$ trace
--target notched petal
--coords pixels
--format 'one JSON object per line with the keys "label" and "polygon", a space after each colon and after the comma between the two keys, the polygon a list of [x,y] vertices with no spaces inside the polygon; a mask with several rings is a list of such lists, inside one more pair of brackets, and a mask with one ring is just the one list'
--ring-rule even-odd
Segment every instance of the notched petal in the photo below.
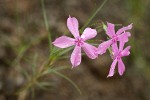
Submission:
{"label": "notched petal", "polygon": [[129,46],[125,48],[121,53],[122,56],[128,56],[130,53],[130,51],[129,51],[131,47],[132,46]]}
{"label": "notched petal", "polygon": [[82,39],[87,40],[93,38],[97,35],[97,31],[94,29],[90,28],[86,28],[83,32],[83,35],[82,33],[81,38],[84,38]]}
{"label": "notched petal", "polygon": [[125,31],[132,29],[132,22],[131,24],[118,30],[116,33],[118,35],[124,32]]}
{"label": "notched petal", "polygon": [[126,43],[127,41],[128,43],[129,38],[131,35],[131,33],[129,32],[125,32],[124,30],[124,33],[118,36],[119,41],[122,41]]}

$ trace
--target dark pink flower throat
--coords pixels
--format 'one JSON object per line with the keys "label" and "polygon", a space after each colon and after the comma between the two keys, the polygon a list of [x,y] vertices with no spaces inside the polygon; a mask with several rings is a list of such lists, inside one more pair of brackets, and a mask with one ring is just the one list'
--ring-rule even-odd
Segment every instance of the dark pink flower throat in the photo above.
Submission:
{"label": "dark pink flower throat", "polygon": [[118,37],[117,36],[113,36],[112,38],[112,42],[115,43],[118,41]]}
{"label": "dark pink flower throat", "polygon": [[115,58],[117,58],[117,60],[120,60],[122,56],[121,51],[119,51]]}
{"label": "dark pink flower throat", "polygon": [[76,38],[75,43],[75,45],[79,46],[83,45],[84,42],[82,38]]}

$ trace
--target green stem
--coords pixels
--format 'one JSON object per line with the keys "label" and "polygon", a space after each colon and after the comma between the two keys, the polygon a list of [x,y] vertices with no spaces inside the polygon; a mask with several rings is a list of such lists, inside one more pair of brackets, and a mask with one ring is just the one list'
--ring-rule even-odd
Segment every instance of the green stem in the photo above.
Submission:
{"label": "green stem", "polygon": [[41,0],[41,3],[43,15],[45,26],[48,33],[49,44],[50,48],[49,46],[50,50],[50,54],[51,56],[52,47],[52,43],[50,42],[52,42],[50,30],[47,17],[44,3],[44,0]]}
{"label": "green stem", "polygon": [[70,82],[77,90],[80,94],[82,94],[81,91],[77,85],[70,79],[64,75],[56,71],[54,71],[52,72],[63,78]]}
{"label": "green stem", "polygon": [[23,91],[28,89],[34,85],[40,77],[42,77],[44,72],[46,71],[50,63],[51,65],[52,63],[53,62],[49,61],[48,62],[40,67],[38,71],[26,84],[23,88],[18,91],[17,90],[17,94]]}
{"label": "green stem", "polygon": [[88,26],[91,21],[98,13],[102,8],[108,0],[104,0],[103,2],[98,8],[87,21],[81,29],[81,31],[82,33],[84,29]]}

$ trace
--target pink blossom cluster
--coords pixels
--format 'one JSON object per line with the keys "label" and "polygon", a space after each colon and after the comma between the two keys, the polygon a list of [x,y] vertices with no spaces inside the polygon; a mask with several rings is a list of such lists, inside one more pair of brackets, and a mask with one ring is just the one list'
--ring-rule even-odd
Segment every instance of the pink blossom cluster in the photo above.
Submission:
{"label": "pink blossom cluster", "polygon": [[96,29],[89,28],[89,27],[84,30],[81,36],[80,37],[79,30],[79,25],[78,20],[74,17],[69,16],[69,17],[67,20],[67,27],[74,37],[75,38],[71,38],[66,36],[62,36],[56,39],[53,43],[56,47],[62,48],[66,48],[71,46],[75,46],[75,47],[71,55],[70,62],[71,60],[72,67],[76,67],[76,66],[80,65],[81,61],[81,47],[83,50],[89,58],[94,59],[98,57],[98,55],[101,55],[105,53],[107,49],[111,49],[111,54],[113,61],[111,65],[109,73],[107,77],[110,77],[114,75],[114,71],[117,63],[118,61],[118,69],[119,75],[123,75],[123,74],[125,70],[125,66],[122,60],[122,57],[127,56],[130,54],[130,50],[131,46],[127,46],[124,50],[124,46],[127,41],[128,43],[128,39],[131,35],[130,32],[126,32],[132,28],[132,24],[129,25],[120,29],[116,32],[115,31],[115,25],[107,22],[106,30],[106,34],[109,36],[109,40],[102,42],[98,47],[98,48],[90,44],[86,43],[86,41],[95,37],[96,37],[97,33]]}

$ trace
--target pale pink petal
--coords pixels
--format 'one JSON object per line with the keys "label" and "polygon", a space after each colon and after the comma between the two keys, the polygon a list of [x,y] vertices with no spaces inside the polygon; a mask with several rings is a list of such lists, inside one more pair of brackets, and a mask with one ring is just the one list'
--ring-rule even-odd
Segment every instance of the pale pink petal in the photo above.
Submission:
{"label": "pale pink petal", "polygon": [[127,35],[129,34],[123,33],[124,35],[123,34],[121,38],[120,38],[119,51],[122,51],[124,46],[124,45],[127,41],[128,36]]}
{"label": "pale pink petal", "polygon": [[107,21],[107,28],[106,33],[109,37],[113,38],[111,37],[115,36],[115,25],[111,23],[108,23]]}
{"label": "pale pink petal", "polygon": [[130,37],[131,37],[131,33],[130,32],[126,32],[127,36]]}
{"label": "pale pink petal", "polygon": [[121,58],[118,62],[118,69],[119,75],[121,75],[122,76],[125,70],[125,66]]}
{"label": "pale pink petal", "polygon": [[74,17],[69,16],[69,18],[67,20],[67,26],[69,30],[73,35],[75,38],[78,37],[79,37],[79,32],[78,25],[79,27],[78,22],[78,20]]}
{"label": "pale pink petal", "polygon": [[112,59],[115,59],[117,56],[119,51],[117,43],[114,43],[111,45],[112,49],[111,47],[112,51],[112,56],[111,54]]}
{"label": "pale pink petal", "polygon": [[113,43],[112,46],[112,52],[113,54],[117,54],[119,50],[118,51],[118,47],[117,43]]}
{"label": "pale pink petal", "polygon": [[83,37],[84,41],[95,37],[97,35],[97,31],[94,29],[90,28],[86,28],[81,36],[82,39]]}
{"label": "pale pink petal", "polygon": [[124,33],[118,36],[119,41],[124,41],[125,43],[128,42],[128,38],[132,35],[131,34],[130,32],[125,32],[124,30]]}
{"label": "pale pink petal", "polygon": [[111,67],[109,73],[107,77],[112,77],[114,74],[115,68],[117,63],[117,59],[115,59],[111,65]]}
{"label": "pale pink petal", "polygon": [[74,44],[75,39],[65,36],[60,36],[62,37],[57,38],[52,44],[56,46],[57,47],[62,48],[66,48],[71,46],[75,44],[75,42]]}
{"label": "pale pink petal", "polygon": [[125,43],[124,41],[120,41],[119,46],[119,51],[122,51],[124,47]]}
{"label": "pale pink petal", "polygon": [[81,47],[79,46],[75,46],[75,47],[71,55],[71,60],[70,58],[72,65],[72,67],[76,67],[76,66],[80,65],[81,61]]}
{"label": "pale pink petal", "polygon": [[97,48],[91,45],[84,42],[84,45],[83,43],[82,47],[87,56],[92,59],[94,59],[99,55],[96,53],[97,49]]}
{"label": "pale pink petal", "polygon": [[124,31],[132,29],[132,24],[129,25],[118,30],[116,33],[118,35],[124,32]]}
{"label": "pale pink petal", "polygon": [[112,43],[112,40],[107,40],[109,41],[105,41],[99,45],[97,53],[101,55],[105,53],[108,48],[109,48]]}
{"label": "pale pink petal", "polygon": [[122,56],[128,56],[130,53],[130,51],[129,51],[131,47],[132,46],[129,46],[125,48],[121,53]]}

